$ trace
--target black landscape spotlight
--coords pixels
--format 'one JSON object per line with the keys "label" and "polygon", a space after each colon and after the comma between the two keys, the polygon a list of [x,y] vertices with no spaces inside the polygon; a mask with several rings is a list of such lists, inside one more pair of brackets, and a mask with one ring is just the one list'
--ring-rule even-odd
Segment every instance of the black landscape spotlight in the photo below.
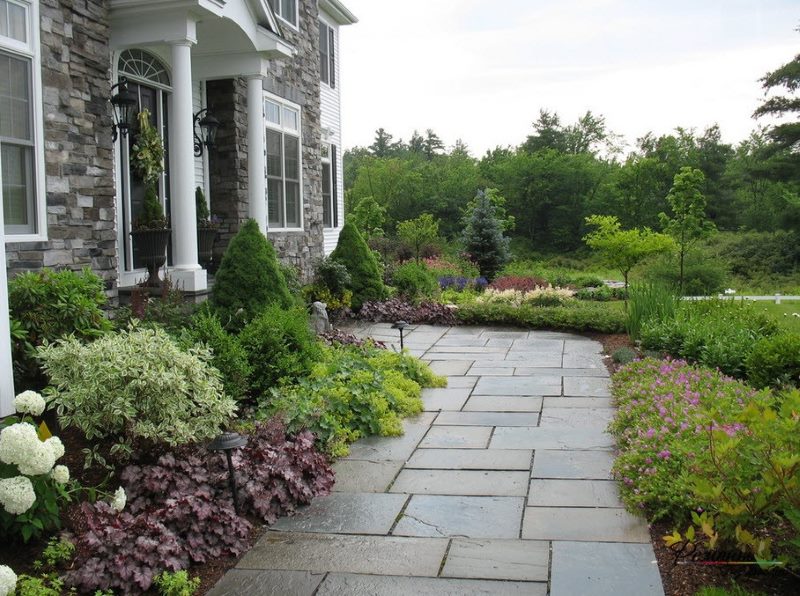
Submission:
{"label": "black landscape spotlight", "polygon": [[400,320],[392,325],[391,329],[398,329],[400,333],[400,341],[401,353],[404,348],[404,329],[409,325],[406,321]]}
{"label": "black landscape spotlight", "polygon": [[245,447],[247,443],[247,438],[235,432],[224,432],[218,436],[208,445],[208,449],[214,451],[222,451],[226,454],[229,474],[229,481],[231,488],[233,499],[234,508],[237,515],[239,515],[238,498],[235,478],[232,461],[232,450]]}

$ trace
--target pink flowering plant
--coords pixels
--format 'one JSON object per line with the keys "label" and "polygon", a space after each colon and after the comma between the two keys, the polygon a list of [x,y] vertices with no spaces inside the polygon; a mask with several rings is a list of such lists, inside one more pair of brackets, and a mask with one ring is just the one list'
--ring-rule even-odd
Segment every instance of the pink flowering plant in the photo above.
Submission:
{"label": "pink flowering plant", "polygon": [[777,394],[767,391],[757,391],[712,369],[688,365],[685,361],[645,359],[626,366],[614,376],[613,391],[619,410],[610,427],[621,452],[614,465],[614,476],[621,481],[621,495],[628,508],[641,511],[651,519],[670,519],[681,527],[664,538],[668,546],[683,543],[700,543],[709,548],[733,547],[760,560],[775,558],[792,568],[800,564],[800,391]]}
{"label": "pink flowering plant", "polygon": [[630,509],[643,511],[653,521],[664,518],[683,519],[700,504],[693,492],[689,472],[699,454],[706,448],[708,425],[734,432],[733,414],[760,395],[742,383],[713,370],[691,366],[684,361],[647,359],[629,364],[613,376],[613,393],[619,409],[610,427],[621,453],[615,462],[614,474],[621,482],[622,499]]}

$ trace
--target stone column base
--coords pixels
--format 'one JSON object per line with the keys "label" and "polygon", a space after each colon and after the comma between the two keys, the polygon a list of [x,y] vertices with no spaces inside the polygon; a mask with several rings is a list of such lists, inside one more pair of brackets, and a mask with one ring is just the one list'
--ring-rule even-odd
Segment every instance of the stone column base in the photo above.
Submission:
{"label": "stone column base", "polygon": [[167,273],[172,283],[173,287],[179,290],[187,292],[198,292],[206,290],[208,287],[207,274],[206,270],[199,267],[199,264],[196,269],[192,268],[169,268]]}

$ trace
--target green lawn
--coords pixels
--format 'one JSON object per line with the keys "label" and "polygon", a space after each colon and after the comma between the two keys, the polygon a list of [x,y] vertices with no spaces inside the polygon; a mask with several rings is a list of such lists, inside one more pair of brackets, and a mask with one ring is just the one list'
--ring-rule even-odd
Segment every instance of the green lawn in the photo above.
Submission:
{"label": "green lawn", "polygon": [[784,302],[780,304],[776,304],[772,302],[757,302],[759,308],[763,307],[765,311],[775,317],[785,329],[795,332],[800,333],[800,302]]}

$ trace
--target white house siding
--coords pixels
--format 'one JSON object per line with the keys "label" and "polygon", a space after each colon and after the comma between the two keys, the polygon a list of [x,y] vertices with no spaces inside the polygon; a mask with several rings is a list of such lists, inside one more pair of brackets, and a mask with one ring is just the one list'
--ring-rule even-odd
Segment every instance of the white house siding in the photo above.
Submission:
{"label": "white house siding", "polygon": [[328,255],[334,250],[338,241],[340,230],[344,223],[343,162],[342,158],[343,152],[341,130],[340,71],[340,55],[339,51],[340,43],[339,39],[340,29],[333,19],[326,17],[325,13],[321,11],[320,18],[329,26],[335,30],[335,42],[334,46],[335,58],[335,89],[324,83],[320,84],[321,104],[321,125],[323,130],[327,129],[331,131],[329,141],[337,147],[337,161],[334,165],[337,187],[336,192],[338,204],[338,228],[325,228],[324,233],[324,254]]}

